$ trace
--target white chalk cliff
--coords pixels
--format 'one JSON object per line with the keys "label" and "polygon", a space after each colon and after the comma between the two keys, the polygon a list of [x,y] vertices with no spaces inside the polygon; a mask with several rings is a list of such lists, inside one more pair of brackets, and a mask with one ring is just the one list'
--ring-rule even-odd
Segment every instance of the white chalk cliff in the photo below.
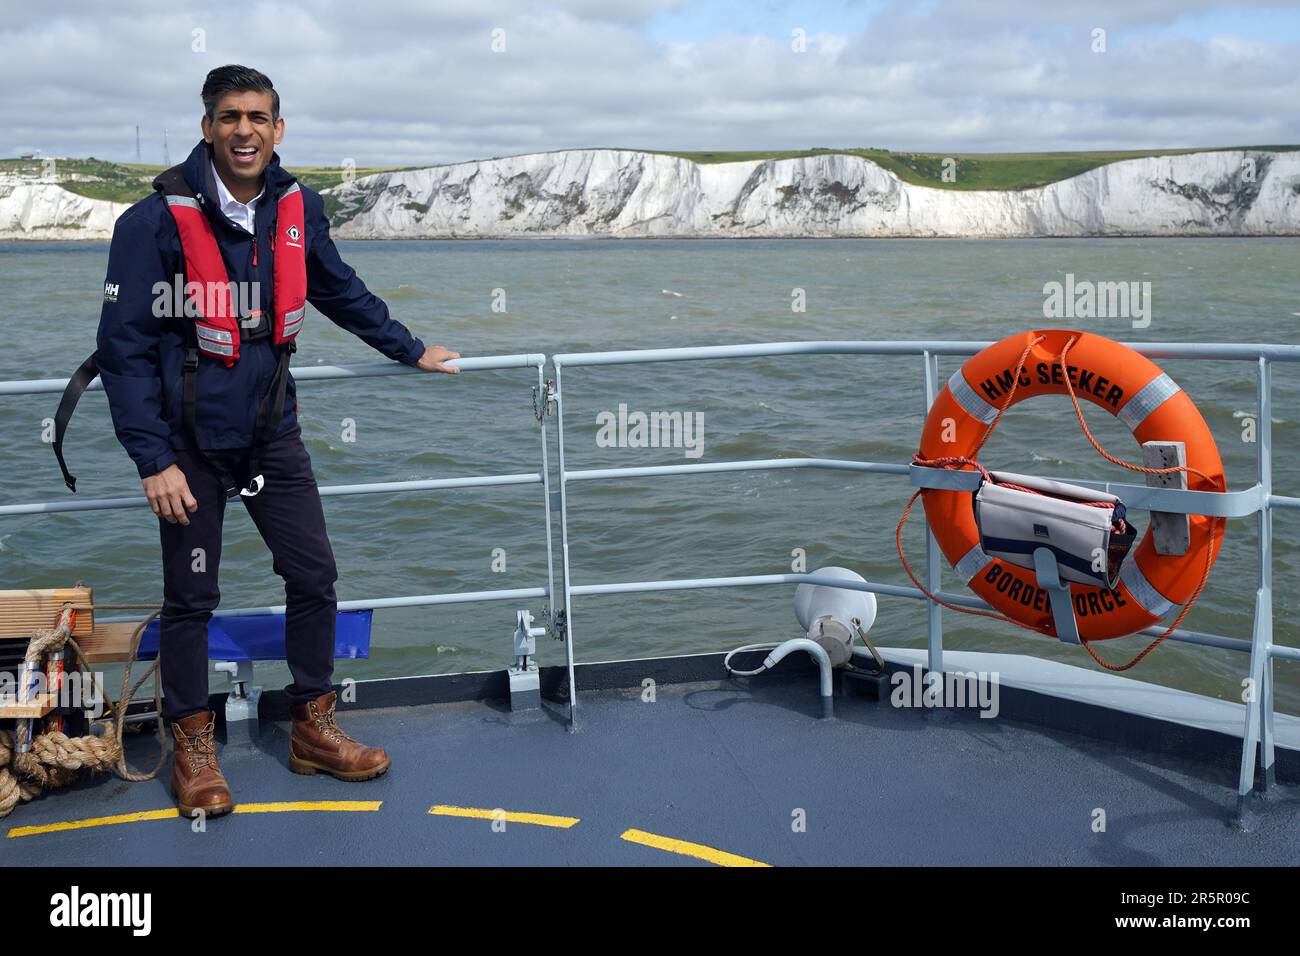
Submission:
{"label": "white chalk cliff", "polygon": [[1042,188],[1011,191],[961,191],[910,185],[868,159],[833,153],[806,158],[700,165],[677,157],[620,150],[573,150],[372,175],[334,188],[336,236],[360,238],[418,238],[530,236],[775,237],[820,236],[918,237],[999,237],[1157,235],[1300,235],[1300,152],[1209,152],[1121,161]]}
{"label": "white chalk cliff", "polygon": [[[1300,235],[1300,152],[1216,151],[1120,161],[1041,188],[1003,191],[962,191],[910,185],[868,159],[828,153],[806,158],[700,165],[682,158],[627,150],[569,150],[370,175],[328,190],[335,236],[342,238],[658,237],[1007,237]],[[81,216],[80,237],[107,237],[105,218],[121,212],[120,205],[94,212],[0,185],[0,238],[48,236],[65,225],[51,216]]]}
{"label": "white chalk cliff", "polygon": [[0,172],[0,239],[105,239],[110,237],[116,220],[130,205],[92,199],[71,192],[54,183]]}

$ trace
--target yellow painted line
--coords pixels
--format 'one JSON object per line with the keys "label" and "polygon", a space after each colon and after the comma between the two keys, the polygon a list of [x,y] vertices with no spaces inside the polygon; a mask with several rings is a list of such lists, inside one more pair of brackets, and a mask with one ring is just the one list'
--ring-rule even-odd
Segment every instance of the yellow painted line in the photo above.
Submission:
{"label": "yellow painted line", "polygon": [[704,845],[680,840],[646,832],[638,829],[629,829],[620,835],[623,840],[669,852],[701,859],[720,866],[735,867],[770,867],[771,865]]}
{"label": "yellow painted line", "polygon": [[170,809],[146,811],[42,825],[10,828],[7,835],[11,838],[70,830],[151,820],[177,818],[181,815],[175,807]]}
{"label": "yellow painted line", "polygon": [[478,819],[501,820],[509,822],[561,828],[570,828],[581,822],[579,818],[537,813],[506,811],[498,809],[475,808],[444,805],[435,805],[429,809],[428,814]]}
{"label": "yellow painted line", "polygon": [[382,805],[382,801],[291,801],[287,802],[261,803],[238,803],[233,812],[237,814],[244,813],[263,813],[309,811],[344,812],[371,812],[378,811]]}
{"label": "yellow painted line", "polygon": [[[180,818],[179,809],[171,808],[33,826],[16,827],[9,830],[7,836],[11,838],[71,830],[154,820]],[[308,801],[303,802],[249,803],[237,804],[233,812],[239,814],[304,811],[330,811],[337,812],[360,811],[379,811],[383,801]]]}

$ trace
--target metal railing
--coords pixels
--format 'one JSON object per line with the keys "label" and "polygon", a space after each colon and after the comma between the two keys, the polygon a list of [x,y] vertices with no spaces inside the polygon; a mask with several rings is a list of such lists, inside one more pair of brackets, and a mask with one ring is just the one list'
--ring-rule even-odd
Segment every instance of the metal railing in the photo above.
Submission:
{"label": "metal railing", "polygon": [[[567,471],[565,463],[562,370],[566,368],[801,355],[858,355],[922,358],[925,408],[927,414],[942,388],[938,367],[939,356],[970,357],[993,342],[821,341],[557,354],[552,357],[555,370],[562,562],[570,687],[573,681],[574,627],[574,596],[688,589],[810,583],[923,600],[927,605],[927,665],[930,672],[943,673],[943,619],[941,607],[915,587],[866,582],[859,584],[812,573],[797,573],[647,581],[574,583],[571,576],[567,486],[569,482],[786,468],[814,468],[910,477],[911,467],[895,463],[817,459],[774,459]],[[1173,343],[1127,343],[1132,349],[1152,359],[1250,361],[1256,365],[1258,411],[1256,484],[1246,490],[1220,494],[1073,479],[1064,480],[1121,495],[1132,507],[1230,517],[1256,516],[1258,528],[1258,570],[1251,640],[1178,629],[1168,639],[1250,653],[1249,679],[1256,694],[1247,704],[1238,787],[1239,812],[1244,812],[1245,798],[1253,787],[1257,751],[1266,787],[1273,783],[1275,763],[1273,687],[1273,660],[1300,660],[1300,649],[1272,644],[1272,511],[1276,508],[1300,508],[1300,498],[1277,495],[1272,491],[1271,362],[1300,362],[1300,346]],[[941,557],[937,542],[926,526],[926,589],[955,605],[986,610],[990,606],[975,596],[944,592],[941,587]],[[1158,636],[1165,629],[1155,625],[1140,633]],[[571,700],[571,721],[576,721],[576,694]]]}
{"label": "metal railing", "polygon": [[[550,480],[546,427],[539,427],[541,471],[527,473],[321,486],[321,497],[418,492],[509,485],[541,485],[547,557],[547,578],[545,584],[537,587],[465,592],[446,592],[360,599],[337,602],[339,611],[498,601],[521,601],[542,598],[553,605],[554,583]],[[62,501],[0,505],[0,517],[15,515],[48,514],[148,507],[144,496],[100,499],[71,499]],[[311,366],[293,371],[296,382],[333,382],[392,375],[430,375],[400,363],[381,362],[347,366]],[[464,372],[529,368],[536,369],[538,389],[544,389],[546,356],[539,353],[457,359],[451,363]],[[67,383],[66,378],[0,382],[0,396],[62,393]],[[283,605],[261,607],[221,608],[213,616],[242,616],[285,613]],[[102,380],[96,379],[87,390],[103,391]]]}
{"label": "metal railing", "polygon": [[[912,471],[908,464],[813,458],[760,459],[676,465],[568,470],[565,463],[563,370],[583,367],[803,355],[853,355],[921,358],[926,412],[940,392],[939,356],[971,356],[992,342],[825,341],[554,354],[554,384],[545,380],[546,356],[537,353],[460,359],[450,363],[465,371],[535,368],[534,415],[539,422],[541,470],[536,472],[439,479],[322,486],[321,496],[397,493],[505,485],[542,485],[548,580],[540,587],[382,597],[338,602],[340,611],[491,601],[523,601],[544,597],[546,629],[565,640],[570,729],[577,728],[578,700],[575,678],[574,597],[611,594],[810,583],[927,601],[927,665],[932,672],[943,673],[943,617],[941,608],[916,587],[867,582],[859,584],[813,572],[639,581],[574,583],[571,576],[567,486],[571,482],[782,469],[825,469],[908,479]],[[1219,494],[1065,478],[1074,483],[1122,494],[1134,507],[1231,517],[1257,516],[1258,568],[1251,640],[1180,629],[1169,635],[1172,640],[1248,653],[1254,700],[1247,704],[1238,792],[1242,801],[1253,786],[1257,754],[1268,787],[1274,778],[1273,660],[1300,660],[1300,649],[1273,644],[1272,513],[1275,508],[1300,508],[1300,499],[1272,493],[1271,363],[1300,361],[1300,346],[1170,343],[1128,343],[1134,350],[1153,359],[1249,361],[1256,367],[1258,412],[1256,483],[1248,489]],[[148,506],[143,496],[0,505],[0,515],[48,514]],[[363,365],[310,367],[294,372],[298,382],[331,381],[422,372],[392,362]],[[979,610],[990,606],[975,596],[941,590],[941,552],[927,527],[925,573],[927,589],[952,604]],[[67,380],[0,381],[0,396],[61,393]],[[551,511],[560,512],[563,601],[556,601]],[[553,405],[555,410],[559,491],[551,492],[546,423]],[[219,609],[218,616],[284,613],[282,606]],[[1154,625],[1141,633],[1158,636],[1164,629]]]}

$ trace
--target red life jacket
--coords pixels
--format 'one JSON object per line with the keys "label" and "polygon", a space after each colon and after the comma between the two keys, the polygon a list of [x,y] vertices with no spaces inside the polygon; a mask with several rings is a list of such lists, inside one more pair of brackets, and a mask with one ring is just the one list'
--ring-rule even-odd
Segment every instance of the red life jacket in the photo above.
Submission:
{"label": "red life jacket", "polygon": [[[155,185],[161,192],[177,226],[184,259],[186,296],[198,313],[194,318],[198,350],[231,366],[239,359],[240,318],[235,312],[228,275],[211,224],[177,166],[156,178]],[[276,234],[272,247],[274,252],[272,337],[276,346],[292,341],[301,329],[305,315],[307,283],[305,253],[306,238],[302,194],[296,181],[278,198]]]}

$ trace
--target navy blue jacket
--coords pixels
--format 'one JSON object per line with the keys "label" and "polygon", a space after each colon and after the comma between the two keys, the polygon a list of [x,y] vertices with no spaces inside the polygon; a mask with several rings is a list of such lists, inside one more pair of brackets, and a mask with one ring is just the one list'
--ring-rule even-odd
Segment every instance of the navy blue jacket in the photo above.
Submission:
{"label": "navy blue jacket", "polygon": [[[98,363],[118,438],[144,479],[177,461],[173,449],[187,447],[182,420],[182,370],[186,345],[186,317],[164,318],[174,312],[155,308],[159,282],[171,289],[182,270],[181,244],[175,223],[159,192],[131,206],[116,222],[112,239],[97,344]],[[331,238],[321,196],[302,186],[306,239],[307,299],[317,310],[388,357],[415,366],[425,347],[405,326],[390,317],[386,303],[368,291],[353,269],[343,262]],[[228,369],[220,360],[200,355],[198,367],[195,436],[204,449],[247,448],[253,444],[257,410],[276,370],[277,354],[269,337],[241,343],[239,360]],[[235,225],[221,212],[207,144],[201,140],[184,163],[184,177],[209,218],[231,282],[259,282],[263,313],[272,315],[273,257],[270,238],[275,234],[278,197],[294,180],[274,154],[265,172],[265,189],[255,208],[256,236]],[[290,380],[278,436],[296,429],[296,385]]]}

